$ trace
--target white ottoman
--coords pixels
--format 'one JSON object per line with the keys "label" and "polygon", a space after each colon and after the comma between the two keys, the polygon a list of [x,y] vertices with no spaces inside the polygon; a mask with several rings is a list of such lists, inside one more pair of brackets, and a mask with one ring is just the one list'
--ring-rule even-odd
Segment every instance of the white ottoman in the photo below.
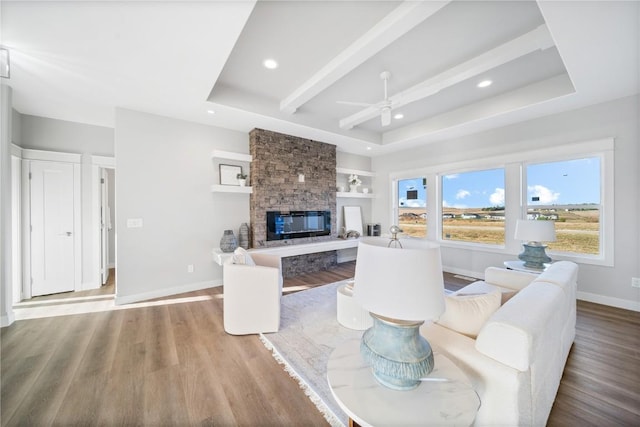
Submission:
{"label": "white ottoman", "polygon": [[353,290],[346,285],[338,286],[337,293],[337,320],[341,325],[354,330],[365,330],[372,326],[373,321],[369,313],[358,304],[353,297]]}

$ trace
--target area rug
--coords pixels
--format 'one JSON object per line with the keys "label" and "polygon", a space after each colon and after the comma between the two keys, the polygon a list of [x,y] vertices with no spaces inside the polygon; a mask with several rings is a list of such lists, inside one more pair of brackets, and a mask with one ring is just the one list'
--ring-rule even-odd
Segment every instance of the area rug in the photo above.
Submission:
{"label": "area rug", "polygon": [[299,382],[301,388],[332,426],[348,426],[348,417],[340,408],[331,394],[326,378],[327,364],[330,354],[338,345],[346,340],[360,338],[363,332],[349,329],[342,326],[337,322],[336,311],[336,291],[343,281],[287,295],[282,298],[281,323],[279,332],[270,334],[261,334],[260,338],[267,348],[272,351],[274,358],[283,365],[286,371]]}

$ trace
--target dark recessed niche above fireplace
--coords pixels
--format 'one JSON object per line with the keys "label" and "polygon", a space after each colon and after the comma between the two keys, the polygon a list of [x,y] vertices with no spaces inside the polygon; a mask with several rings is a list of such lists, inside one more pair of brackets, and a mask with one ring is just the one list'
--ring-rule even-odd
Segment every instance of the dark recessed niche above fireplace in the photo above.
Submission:
{"label": "dark recessed niche above fireplace", "polygon": [[289,211],[285,212],[277,211],[267,211],[267,241],[290,239],[331,235],[331,211],[327,210],[323,211],[314,210],[312,211]]}

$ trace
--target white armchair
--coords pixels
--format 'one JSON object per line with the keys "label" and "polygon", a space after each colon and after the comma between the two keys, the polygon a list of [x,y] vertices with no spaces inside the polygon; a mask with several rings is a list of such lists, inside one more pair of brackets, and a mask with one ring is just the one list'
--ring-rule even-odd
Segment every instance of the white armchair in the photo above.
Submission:
{"label": "white armchair", "polygon": [[[256,253],[249,255],[244,251],[238,251],[223,267],[223,283],[224,289],[223,310],[224,328],[227,333],[234,335],[239,335],[274,332],[278,331],[280,323],[280,308],[282,289],[281,258],[276,256]],[[245,264],[234,263],[234,258],[237,263],[240,256],[244,256]]]}

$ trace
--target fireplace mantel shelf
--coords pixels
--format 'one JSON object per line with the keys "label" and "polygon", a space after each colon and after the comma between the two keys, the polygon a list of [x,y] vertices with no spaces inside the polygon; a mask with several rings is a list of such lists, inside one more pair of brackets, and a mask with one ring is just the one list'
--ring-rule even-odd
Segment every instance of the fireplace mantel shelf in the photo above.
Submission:
{"label": "fireplace mantel shelf", "polygon": [[[336,250],[354,248],[358,246],[359,239],[332,239],[334,240],[323,241],[315,243],[297,244],[293,244],[263,248],[250,249],[248,253],[266,253],[276,255],[282,258],[287,257]],[[213,260],[219,265],[223,265],[224,261],[232,255],[232,253],[223,253],[219,247],[212,250]]]}

